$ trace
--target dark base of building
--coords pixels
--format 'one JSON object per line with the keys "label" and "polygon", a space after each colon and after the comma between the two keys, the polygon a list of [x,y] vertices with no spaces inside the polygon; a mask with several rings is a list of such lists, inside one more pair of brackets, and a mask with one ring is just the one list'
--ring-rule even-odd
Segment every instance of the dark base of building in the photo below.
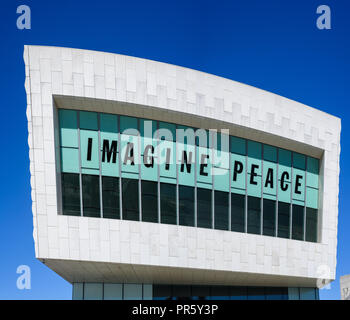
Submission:
{"label": "dark base of building", "polygon": [[73,300],[319,300],[319,290],[316,288],[293,287],[230,286],[204,285],[175,285],[153,284],[140,284],[94,283],[89,283],[73,283]]}

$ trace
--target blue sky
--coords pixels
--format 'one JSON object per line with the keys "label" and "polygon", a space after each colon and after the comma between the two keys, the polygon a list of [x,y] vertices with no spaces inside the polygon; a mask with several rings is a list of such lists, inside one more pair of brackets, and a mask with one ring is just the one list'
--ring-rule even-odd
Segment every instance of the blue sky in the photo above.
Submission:
{"label": "blue sky", "polygon": [[[89,1],[13,1],[0,1],[0,30],[1,40],[0,59],[1,117],[0,136],[1,149],[0,220],[1,229],[0,240],[0,299],[71,299],[71,285],[34,258],[30,188],[29,161],[27,138],[26,100],[24,84],[23,44],[62,46],[98,50],[135,56],[169,63],[203,71],[251,85],[309,105],[334,115],[342,119],[338,237],[337,278],[332,284],[330,290],[320,290],[321,299],[339,299],[339,276],[350,273],[350,231],[350,218],[347,214],[350,204],[350,198],[346,196],[350,181],[349,163],[350,153],[347,148],[350,143],[348,94],[349,90],[350,59],[350,3],[346,1],[299,0],[289,1],[274,0],[188,1],[119,1],[98,1],[94,4]],[[329,5],[332,11],[332,30],[320,30],[316,28],[316,8],[323,4]],[[20,30],[16,29],[17,5],[28,4],[32,13],[32,30]],[[24,264],[31,268],[31,290],[20,290],[16,289],[17,267]]]}

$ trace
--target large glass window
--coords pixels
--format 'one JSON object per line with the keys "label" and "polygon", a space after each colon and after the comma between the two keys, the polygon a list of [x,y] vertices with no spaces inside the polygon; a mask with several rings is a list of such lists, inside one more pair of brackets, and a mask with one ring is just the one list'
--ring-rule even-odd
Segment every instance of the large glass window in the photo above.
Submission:
{"label": "large glass window", "polygon": [[230,292],[231,300],[247,300],[247,287],[231,287]]}
{"label": "large glass window", "polygon": [[189,226],[194,226],[194,190],[196,190],[192,187],[179,185],[179,223],[180,225]]}
{"label": "large glass window", "polygon": [[156,300],[171,300],[172,298],[172,289],[171,285],[153,285],[153,299]]}
{"label": "large glass window", "polygon": [[230,287],[224,286],[212,286],[211,291],[211,299],[214,300],[230,300]]}
{"label": "large glass window", "polygon": [[106,176],[102,177],[102,188],[103,210],[103,218],[119,219],[120,217],[119,193],[119,178],[115,177],[109,177]]}
{"label": "large glass window", "polygon": [[101,283],[85,283],[84,286],[84,300],[102,300],[103,298],[103,284]]}
{"label": "large glass window", "polygon": [[141,183],[142,197],[142,221],[149,222],[158,222],[158,212],[157,208],[158,208],[157,202],[158,188],[158,184],[157,182],[149,181],[142,181]]}
{"label": "large glass window", "polygon": [[206,228],[212,228],[212,190],[200,188],[197,188],[197,227]]}
{"label": "large glass window", "polygon": [[191,286],[189,285],[173,285],[172,292],[173,299],[178,300],[190,300],[191,298]]}
{"label": "large glass window", "polygon": [[133,179],[123,178],[122,181],[122,204],[123,216],[122,216],[124,220],[129,220],[138,221],[139,219],[139,190],[138,181],[137,179]]}
{"label": "large glass window", "polygon": [[282,202],[278,202],[278,237],[285,238],[289,238],[290,214],[290,204]]}
{"label": "large glass window", "polygon": [[274,200],[264,199],[263,202],[263,234],[269,236],[275,236],[276,211],[275,209],[276,207],[276,201]]}
{"label": "large glass window", "polygon": [[266,300],[288,300],[288,288],[286,287],[265,287],[265,296]]}
{"label": "large glass window", "polygon": [[176,209],[176,184],[160,183],[160,197],[161,217],[161,223],[172,224],[177,224]]}
{"label": "large glass window", "polygon": [[[194,182],[194,171],[188,176],[176,179],[176,166],[172,165],[176,157],[176,145],[182,142],[175,135],[176,129],[191,129],[190,127],[152,120],[152,125],[145,119],[134,117],[73,110],[61,110],[59,116],[61,160],[62,214],[67,215],[121,219],[159,223],[175,224],[227,230],[317,242],[318,221],[319,175],[319,159],[245,139],[229,136],[232,173],[231,182],[224,177],[214,186],[210,186],[210,170],[201,170],[196,188]],[[155,128],[163,128],[162,132],[158,139],[167,141],[162,157],[166,157],[164,165],[157,171],[150,161],[139,167],[135,162],[140,155],[157,156],[155,150],[148,148],[157,145],[157,138],[153,135]],[[208,133],[203,141],[201,133],[194,141],[186,141],[190,138],[185,131],[184,145],[192,144],[206,148],[210,139],[215,149],[221,150],[221,136],[208,131],[201,131]],[[140,138],[134,131],[124,132],[124,129],[142,129]],[[201,154],[206,155],[205,149],[195,149]],[[188,155],[195,150],[187,147]],[[121,177],[114,177],[116,172],[121,172]],[[117,140],[121,133],[124,141]],[[103,152],[103,158],[99,157],[99,152]],[[104,148],[99,148],[100,141]]]}
{"label": "large glass window", "polygon": [[261,226],[261,199],[256,197],[249,196],[248,199],[248,215],[247,232],[249,233],[256,234],[260,234],[261,232],[260,228]]}
{"label": "large glass window", "polygon": [[80,216],[81,212],[80,211],[80,191],[79,174],[66,173],[62,173],[61,180],[62,178],[62,210],[64,215]]}
{"label": "large glass window", "polygon": [[248,300],[265,300],[265,292],[264,287],[249,287],[248,285],[247,290],[248,296]]}
{"label": "large glass window", "polygon": [[292,238],[298,240],[303,240],[304,236],[304,207],[302,206],[293,204],[292,207]]}
{"label": "large glass window", "polygon": [[229,230],[228,218],[229,214],[229,193],[220,191],[215,191],[214,196],[215,196],[214,205],[215,205],[214,222],[215,229],[225,230]]}
{"label": "large glass window", "polygon": [[241,232],[245,232],[245,195],[231,193],[231,231]]}
{"label": "large glass window", "polygon": [[315,288],[307,288],[301,287],[300,289],[299,287],[300,296],[300,300],[318,300],[317,293],[318,295],[318,290]]}
{"label": "large glass window", "polygon": [[306,208],[306,233],[305,235],[306,239],[304,240],[312,242],[317,242],[317,218],[317,209],[310,208]]}
{"label": "large glass window", "polygon": [[82,175],[82,185],[83,207],[83,215],[87,217],[100,217],[100,196],[99,179],[99,175]]}
{"label": "large glass window", "polygon": [[127,283],[123,285],[123,299],[126,300],[142,300],[142,284],[131,284]]}
{"label": "large glass window", "polygon": [[192,290],[191,291],[193,300],[209,300],[210,298],[210,288],[209,286],[205,286],[195,285],[196,286],[192,286]]}

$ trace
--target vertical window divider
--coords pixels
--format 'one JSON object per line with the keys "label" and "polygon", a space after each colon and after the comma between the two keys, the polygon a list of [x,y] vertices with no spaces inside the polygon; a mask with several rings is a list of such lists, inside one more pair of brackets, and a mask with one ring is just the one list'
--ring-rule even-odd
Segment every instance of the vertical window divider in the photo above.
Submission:
{"label": "vertical window divider", "polygon": [[141,172],[141,141],[140,118],[137,118],[137,129],[138,133],[137,138],[138,157],[137,157],[139,173],[138,171],[138,192],[139,212],[139,221],[142,221],[142,199]]}
{"label": "vertical window divider", "polygon": [[[197,202],[197,179],[196,177],[193,190],[194,194],[194,198],[193,196],[194,202],[194,227],[197,227],[197,207],[198,209]],[[197,171],[197,166],[196,169]],[[197,140],[199,141],[199,139]],[[197,143],[199,144],[199,142]],[[208,139],[207,140],[208,142]],[[196,149],[197,151],[197,148]]]}
{"label": "vertical window divider", "polygon": [[264,215],[263,208],[263,177],[264,173],[263,168],[264,170],[263,162],[264,156],[263,158],[264,152],[264,145],[265,144],[261,143],[261,196],[260,201],[261,205],[260,212],[260,235],[263,235],[263,213]]}
{"label": "vertical window divider", "polygon": [[307,240],[306,239],[306,213],[307,189],[307,172],[308,158],[309,157],[305,156],[305,178],[304,195],[304,202],[303,219],[303,241]]}
{"label": "vertical window divider", "polygon": [[248,225],[247,227],[248,221],[248,191],[247,193],[248,185],[248,181],[247,183],[248,177],[248,141],[249,140],[245,139],[245,178],[245,204],[244,213],[245,217],[244,218],[245,228],[245,233],[247,233]]}
{"label": "vertical window divider", "polygon": [[291,175],[290,184],[291,188],[290,193],[291,193],[290,204],[290,214],[289,221],[290,219],[289,232],[289,239],[292,239],[292,234],[293,230],[292,227],[293,219],[292,221],[293,209],[292,211],[293,205],[293,164],[294,166],[293,159],[294,159],[293,154],[295,153],[291,152]]}
{"label": "vertical window divider", "polygon": [[[194,162],[194,188],[193,188],[195,193],[196,193],[197,185],[197,170],[198,166],[197,161],[197,153],[198,155],[197,148],[197,137],[195,134],[194,141],[195,154],[194,157],[195,161]],[[196,216],[195,215],[194,220],[195,218],[194,225],[196,225]],[[198,138],[198,146],[199,144],[199,136]],[[200,161],[199,157],[198,160]]]}
{"label": "vertical window divider", "polygon": [[[214,171],[212,175],[212,181],[211,200],[211,228],[214,229],[215,227],[215,216],[214,218],[215,212],[215,195],[214,197],[215,191],[214,185],[215,181],[215,164],[216,158],[215,160],[214,141],[214,134],[212,131],[211,136],[212,134],[212,140],[211,138],[212,143],[211,148],[212,157],[214,164],[213,171]],[[216,151],[217,149],[217,131],[215,131],[216,133]]]}
{"label": "vertical window divider", "polygon": [[[178,144],[177,133],[178,125],[175,125],[175,154],[176,172],[176,225],[179,225],[179,196],[178,198],[179,190],[179,176],[178,157]],[[184,144],[184,141],[183,142]]]}
{"label": "vertical window divider", "polygon": [[229,166],[229,183],[228,206],[228,226],[228,230],[231,231],[232,231],[231,222],[232,217],[231,219],[232,214],[231,209],[231,187],[232,181],[231,183],[232,175],[231,177],[232,172],[231,155],[231,137],[230,134],[228,138],[229,140],[228,156]]}
{"label": "vertical window divider", "polygon": [[161,209],[160,204],[161,206],[160,195],[160,153],[159,147],[160,145],[159,132],[160,124],[159,126],[159,121],[156,121],[157,130],[156,135],[157,153],[157,207],[158,223],[161,223]]}
{"label": "vertical window divider", "polygon": [[123,220],[123,215],[122,196],[122,183],[121,164],[121,151],[122,147],[121,138],[120,116],[119,114],[117,117],[118,132],[118,136],[119,148],[118,156],[119,162],[118,160],[119,179],[119,195],[120,213],[120,219]]}
{"label": "vertical window divider", "polygon": [[98,150],[99,168],[99,186],[100,204],[100,216],[102,219],[103,215],[103,200],[102,195],[103,197],[102,188],[102,172],[101,153],[101,129],[100,113],[97,113],[98,131]]}
{"label": "vertical window divider", "polygon": [[278,200],[279,180],[279,148],[276,148],[277,157],[276,172],[276,197],[275,214],[275,237],[278,237],[278,208],[279,204]]}
{"label": "vertical window divider", "polygon": [[80,129],[80,111],[77,111],[77,121],[78,133],[78,144],[79,162],[79,181],[80,199],[80,215],[83,216],[83,205],[82,186],[82,178],[81,159],[81,148]]}

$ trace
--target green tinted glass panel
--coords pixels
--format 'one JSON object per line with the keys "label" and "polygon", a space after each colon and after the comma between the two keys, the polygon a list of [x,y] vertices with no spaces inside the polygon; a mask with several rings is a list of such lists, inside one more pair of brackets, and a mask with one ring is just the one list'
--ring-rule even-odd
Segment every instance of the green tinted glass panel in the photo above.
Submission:
{"label": "green tinted glass panel", "polygon": [[103,217],[106,218],[115,219],[119,219],[120,217],[119,191],[119,178],[111,177],[102,177],[102,188],[103,210]]}
{"label": "green tinted glass panel", "polygon": [[229,190],[229,185],[230,173],[228,169],[218,168],[213,168],[214,178],[214,189],[216,190],[228,192]]}
{"label": "green tinted glass panel", "polygon": [[131,117],[127,116],[120,116],[120,133],[122,133],[128,135],[137,135],[138,129],[138,119],[136,118]]}
{"label": "green tinted glass panel", "polygon": [[138,183],[139,181],[135,179],[123,178],[122,181],[122,206],[123,214],[122,216],[124,220],[128,220],[139,221],[139,188]]}
{"label": "green tinted glass panel", "polygon": [[[290,182],[291,180],[291,168],[292,154],[290,151],[283,149],[278,149],[278,164],[279,162],[278,171],[278,179],[281,180],[283,175],[285,176],[285,181]],[[286,172],[288,174],[283,174]]]}
{"label": "green tinted glass panel", "polygon": [[122,168],[122,172],[134,173],[138,173],[139,171],[140,156],[139,155],[139,137],[137,136],[121,134],[121,154]]}
{"label": "green tinted glass panel", "polygon": [[206,228],[212,228],[212,191],[207,189],[199,188],[197,188],[197,227]]}
{"label": "green tinted glass panel", "polygon": [[158,150],[159,156],[159,164],[160,176],[163,177],[172,178],[176,178],[176,143],[171,141],[164,140],[159,142]]}
{"label": "green tinted glass panel", "polygon": [[212,160],[211,162],[212,157],[212,153],[210,149],[201,147],[196,147],[197,149],[197,182],[199,182],[206,183],[211,185],[212,183]]}
{"label": "green tinted glass panel", "polygon": [[263,145],[263,159],[272,162],[277,162],[277,148],[269,145]]}
{"label": "green tinted glass panel", "polygon": [[293,168],[296,168],[301,170],[305,170],[305,165],[306,157],[304,155],[297,153],[293,152]]}
{"label": "green tinted glass panel", "polygon": [[317,209],[318,207],[318,190],[316,189],[307,187],[306,192],[306,206],[312,208]]}
{"label": "green tinted glass panel", "polygon": [[318,181],[319,171],[319,160],[315,158],[309,157],[307,157],[307,178],[306,176],[307,185],[308,187],[312,187],[318,189],[319,179]]}
{"label": "green tinted glass panel", "polygon": [[157,182],[147,181],[142,181],[141,184],[142,196],[141,194],[142,204],[142,221],[149,222],[158,222],[158,201],[157,197],[158,193],[158,184]]}
{"label": "green tinted glass panel", "polygon": [[281,202],[278,202],[278,237],[287,238],[289,238],[290,233],[289,228],[290,230],[290,204],[285,203]]}
{"label": "green tinted glass panel", "polygon": [[157,181],[158,177],[158,170],[157,163],[158,163],[157,156],[158,158],[157,151],[157,132],[156,134],[157,127],[157,123],[156,121],[140,119],[141,149],[141,179],[155,181]]}
{"label": "green tinted glass panel", "polygon": [[301,240],[303,240],[304,236],[304,207],[302,206],[293,204],[292,207],[292,239]]}
{"label": "green tinted glass panel", "polygon": [[304,202],[305,197],[305,171],[299,169],[293,168],[293,199]]}
{"label": "green tinted glass panel", "polygon": [[246,185],[246,157],[241,155],[233,154],[231,154],[231,188],[240,189],[244,189],[245,191]]}
{"label": "green tinted glass panel", "polygon": [[273,199],[276,199],[277,184],[277,166],[275,163],[268,161],[264,161],[263,164],[263,173],[264,171],[263,178],[264,183],[263,188],[264,195],[265,194],[273,195],[275,198]]}
{"label": "green tinted glass panel", "polygon": [[146,138],[150,139],[150,141],[148,140],[146,139],[146,144],[151,143],[149,142],[153,140],[157,139],[156,133],[157,131],[157,122],[152,120],[144,119],[140,119],[140,133],[142,137]]}
{"label": "green tinted glass panel", "polygon": [[213,150],[213,155],[214,163],[213,163],[215,167],[226,168],[224,169],[229,169],[230,163],[230,153],[222,151]]}
{"label": "green tinted glass panel", "polygon": [[98,133],[97,131],[85,130],[81,129],[80,132],[81,157],[81,163],[83,168],[94,169],[99,169],[99,164],[98,141]]}
{"label": "green tinted glass panel", "polygon": [[229,223],[228,219],[229,215],[229,192],[215,191],[214,194],[214,211],[214,228],[217,229],[224,230],[228,230],[229,228]]}
{"label": "green tinted glass panel", "polygon": [[242,232],[246,231],[245,230],[245,195],[243,195],[231,193],[231,231]]}
{"label": "green tinted glass panel", "polygon": [[261,159],[262,155],[262,145],[263,144],[248,140],[248,160],[247,158],[248,163],[247,190],[248,195],[256,197],[261,197],[262,169],[262,163]]}
{"label": "green tinted glass panel", "polygon": [[88,175],[82,174],[82,186],[83,208],[83,215],[87,217],[100,217],[101,212],[100,211],[100,207],[99,176],[92,175]]}
{"label": "green tinted glass panel", "polygon": [[261,186],[262,180],[261,176],[254,176],[250,174],[248,174],[247,177],[248,181],[247,186],[247,194],[251,196],[257,197],[261,197]]}
{"label": "green tinted glass panel", "polygon": [[275,236],[276,224],[276,201],[267,199],[263,199],[263,234],[269,236]]}
{"label": "green tinted glass panel", "polygon": [[61,148],[61,168],[62,172],[79,173],[79,151],[78,149],[68,148]]}
{"label": "green tinted glass panel", "polygon": [[253,197],[249,196],[248,199],[248,208],[247,227],[247,231],[248,233],[257,234],[261,234],[261,199],[256,197]]}
{"label": "green tinted glass panel", "polygon": [[62,212],[65,215],[81,216],[80,205],[80,191],[79,174],[62,173],[61,177],[62,181]]}
{"label": "green tinted glass panel", "polygon": [[194,226],[194,189],[193,187],[183,186],[179,186],[179,224],[181,225],[190,226]]}
{"label": "green tinted glass panel", "polygon": [[101,132],[112,133],[118,133],[118,117],[117,115],[105,114],[100,114],[100,128]]}
{"label": "green tinted glass panel", "polygon": [[160,183],[160,199],[161,223],[172,224],[177,224],[176,209],[176,185],[164,183]]}
{"label": "green tinted glass panel", "polygon": [[94,112],[79,111],[80,119],[79,117],[80,123],[80,128],[83,129],[94,130],[98,130],[98,114]]}
{"label": "green tinted glass panel", "polygon": [[246,140],[241,138],[231,136],[230,138],[231,142],[231,153],[239,154],[242,155],[246,155]]}
{"label": "green tinted glass panel", "polygon": [[100,142],[101,150],[101,169],[102,175],[106,176],[110,176],[119,177],[119,148],[118,133],[102,132],[100,133],[101,139],[101,144]]}
{"label": "green tinted glass panel", "polygon": [[257,142],[248,140],[247,146],[248,156],[249,158],[253,158],[259,160],[261,160],[262,154],[262,144]]}
{"label": "green tinted glass panel", "polygon": [[194,146],[195,144],[195,135],[196,129],[185,126],[179,125],[177,125],[176,137],[176,141],[180,144],[182,144]]}
{"label": "green tinted glass panel", "polygon": [[63,147],[67,147],[78,148],[78,142],[77,119],[77,111],[69,110],[59,109],[59,114],[60,136],[60,145]]}
{"label": "green tinted glass panel", "polygon": [[161,140],[172,141],[176,141],[176,125],[171,123],[163,122],[160,121],[159,124],[159,135],[158,139]]}
{"label": "green tinted glass panel", "polygon": [[[155,145],[156,147],[156,141],[152,142],[152,140],[148,138],[145,138],[141,137],[141,143],[143,146],[141,150],[141,179],[144,180],[157,181],[158,179],[158,171],[156,150]],[[147,145],[147,141],[149,142]]]}
{"label": "green tinted glass panel", "polygon": [[191,145],[186,145],[179,143],[177,143],[178,158],[178,170],[179,184],[185,185],[194,186],[195,168],[195,146]]}
{"label": "green tinted glass panel", "polygon": [[317,242],[317,224],[318,218],[317,209],[307,207],[306,210],[306,230],[305,235],[306,239],[304,240],[312,242]]}

